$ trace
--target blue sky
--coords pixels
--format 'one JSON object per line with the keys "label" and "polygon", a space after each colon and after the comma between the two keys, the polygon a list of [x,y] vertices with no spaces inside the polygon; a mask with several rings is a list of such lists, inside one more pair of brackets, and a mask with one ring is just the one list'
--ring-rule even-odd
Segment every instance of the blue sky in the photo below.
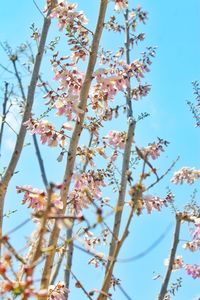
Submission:
{"label": "blue sky", "polygon": [[[180,154],[180,158],[175,169],[185,166],[200,168],[199,152],[200,148],[199,129],[194,128],[194,121],[185,100],[192,99],[192,90],[191,81],[200,79],[200,61],[199,57],[200,49],[199,29],[200,25],[200,4],[199,0],[187,1],[176,1],[142,0],[137,2],[129,1],[135,5],[140,4],[149,14],[149,19],[146,26],[139,27],[146,33],[146,39],[136,52],[143,51],[146,46],[154,45],[158,46],[156,56],[151,67],[151,71],[145,79],[153,86],[150,95],[141,102],[135,104],[135,112],[147,111],[152,115],[139,124],[136,133],[136,141],[139,146],[143,146],[155,140],[157,136],[170,141],[169,147],[156,164],[159,171],[167,168],[172,161]],[[122,285],[133,300],[155,299],[160,286],[160,280],[152,281],[153,271],[164,273],[163,261],[166,257],[171,246],[171,239],[173,231],[173,226],[167,236],[149,255],[139,260],[126,264],[119,264],[116,268],[115,274],[122,279]],[[0,19],[0,42],[8,41],[14,48],[22,42],[29,40],[31,33],[29,27],[33,22],[41,29],[42,18],[32,1],[23,0],[19,1],[12,0],[9,6],[5,1],[1,4]],[[131,233],[120,254],[120,258],[129,257],[135,255],[148,247],[165,229],[173,220],[173,216],[169,210],[164,209],[163,213],[156,213],[152,215],[134,219],[131,229]],[[17,208],[18,212],[8,220],[6,220],[6,229],[12,227],[19,222],[28,215],[25,208],[21,209],[19,205],[21,197],[14,194],[14,189],[17,184],[26,184],[41,185],[41,181],[38,176],[37,163],[33,150],[26,146],[18,166],[19,173],[12,182],[8,193],[7,210]],[[164,197],[166,191],[166,187],[170,186],[176,195],[176,205],[181,208],[189,199],[194,187],[185,186],[176,188],[169,183],[172,173],[151,192]],[[173,274],[173,276],[182,276],[185,282],[175,298],[179,300],[197,300],[196,296],[200,293],[198,281],[184,276],[184,272]],[[61,181],[63,165],[56,166],[55,153],[46,147],[42,147],[42,152],[48,159],[46,166],[51,181]],[[85,11],[90,23],[90,28],[94,28],[99,0],[78,0],[79,8]],[[89,270],[83,263],[83,267],[79,267],[87,255],[78,253],[79,260],[75,260],[74,268],[84,280],[84,273]],[[111,43],[107,33],[103,37],[102,44],[111,49],[118,45],[119,37],[113,38]],[[92,272],[91,280],[98,283],[104,272]],[[30,227],[28,226],[20,233],[20,237],[13,237],[13,242],[17,243],[18,238],[29,234]],[[72,284],[72,294],[81,299],[85,299],[81,292],[74,289]],[[49,66],[43,66],[44,74],[51,78],[52,74]],[[125,299],[119,291],[113,296],[114,300]],[[0,48],[1,59],[0,63],[5,64],[5,55]],[[57,35],[55,23],[51,30],[51,36]],[[5,73],[0,69],[0,78],[3,83],[5,79]],[[43,100],[37,99],[35,107],[42,106]],[[43,0],[37,0],[38,6],[43,7]],[[183,252],[190,261],[194,258]],[[65,52],[65,42],[61,52]],[[121,124],[115,123],[116,127],[120,128]],[[84,282],[87,288],[90,282]],[[198,188],[198,184],[194,186]]]}

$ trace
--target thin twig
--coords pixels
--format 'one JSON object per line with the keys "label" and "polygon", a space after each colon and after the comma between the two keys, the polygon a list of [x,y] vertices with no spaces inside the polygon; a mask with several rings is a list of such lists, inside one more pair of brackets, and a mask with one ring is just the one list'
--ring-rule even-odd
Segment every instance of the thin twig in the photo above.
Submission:
{"label": "thin twig", "polygon": [[[129,170],[129,166],[132,144],[134,139],[135,127],[136,123],[133,118],[132,106],[131,97],[131,82],[129,77],[128,80],[128,85],[126,93],[127,114],[128,122],[128,130],[127,135],[123,157],[120,187],[117,203],[116,210],[115,218],[113,228],[113,233],[109,251],[109,257],[113,257],[116,247],[117,247],[120,228],[126,192],[127,184],[127,171]],[[126,63],[130,65],[130,41],[128,23],[128,8],[125,14],[125,47]],[[106,269],[106,273],[105,277],[107,277],[110,267],[111,262],[108,262]],[[109,285],[106,285],[106,290],[102,290],[107,293],[108,291]],[[102,295],[99,296],[102,297]]]}
{"label": "thin twig", "polygon": [[5,82],[4,100],[2,106],[2,118],[1,122],[0,135],[0,157],[1,155],[1,150],[2,140],[4,128],[6,116],[6,110],[8,99],[8,89],[9,83],[7,82]]}
{"label": "thin twig", "polygon": [[181,215],[177,214],[176,215],[176,224],[174,233],[173,242],[170,254],[168,268],[167,266],[166,274],[164,278],[160,292],[158,298],[158,300],[164,300],[167,290],[171,275],[176,254],[177,247],[179,242],[179,237],[181,225],[181,219],[182,221]]}
{"label": "thin twig", "polygon": [[161,175],[161,176],[157,178],[157,180],[147,187],[146,190],[147,191],[153,187],[154,186],[166,176],[171,170],[179,159],[180,157],[178,156],[176,160],[174,160],[167,170],[166,171],[166,172]]}
{"label": "thin twig", "polygon": [[38,161],[41,173],[41,175],[44,185],[46,188],[47,190],[48,186],[48,182],[45,169],[43,161],[39,147],[36,136],[37,135],[33,134],[33,138],[36,154]]}
{"label": "thin twig", "polygon": [[87,297],[88,299],[93,300],[93,299],[86,290],[82,284],[71,270],[70,271],[70,272],[75,280],[76,280],[76,285],[77,283],[78,287],[82,289],[84,293]]}
{"label": "thin twig", "polygon": [[20,229],[25,225],[31,221],[31,219],[29,218],[27,219],[15,227],[9,231],[3,236],[1,237],[0,242],[1,244],[2,242],[4,239],[4,238],[9,236],[15,232]]}
{"label": "thin twig", "polygon": [[26,264],[26,262],[23,257],[22,257],[17,253],[15,249],[10,243],[8,240],[6,240],[2,243],[4,243],[5,247],[7,247],[7,248],[14,256],[14,257],[24,265]]}

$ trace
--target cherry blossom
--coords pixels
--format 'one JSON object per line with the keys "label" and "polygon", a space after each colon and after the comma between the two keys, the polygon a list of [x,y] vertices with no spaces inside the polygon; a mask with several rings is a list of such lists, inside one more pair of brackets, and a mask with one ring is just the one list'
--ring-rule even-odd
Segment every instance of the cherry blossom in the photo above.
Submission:
{"label": "cherry blossom", "polygon": [[82,173],[82,174],[78,173],[73,176],[74,182],[74,186],[73,190],[69,193],[69,202],[72,208],[78,213],[84,208],[87,208],[90,203],[96,198],[96,199],[100,199],[102,195],[102,193],[101,188],[105,186],[104,179],[106,175],[103,171],[99,170],[96,172],[92,170],[91,170],[86,173]]}
{"label": "cherry blossom", "polygon": [[[180,269],[184,266],[184,264],[182,256],[178,256],[174,259],[173,266],[173,271]],[[167,258],[166,260],[165,258],[164,265],[167,266],[169,265],[169,258]]]}
{"label": "cherry blossom", "polygon": [[199,278],[200,278],[200,266],[195,264],[195,265],[186,264],[185,267],[184,267],[188,275],[192,276],[194,279]]}
{"label": "cherry blossom", "polygon": [[118,11],[119,11],[128,7],[128,1],[126,0],[115,0],[115,10]]}
{"label": "cherry blossom", "polygon": [[181,184],[185,183],[192,184],[198,179],[200,178],[200,170],[196,170],[195,168],[183,167],[180,170],[175,172],[171,180],[174,184]]}
{"label": "cherry blossom", "polygon": [[59,23],[59,27],[61,31],[62,29],[67,28],[73,28],[75,21],[78,20],[82,23],[85,24],[88,22],[82,11],[80,12],[76,12],[77,4],[71,3],[65,3],[65,1],[64,0],[60,0],[58,5],[53,9],[50,16],[53,18],[57,18]]}
{"label": "cherry blossom", "polygon": [[64,282],[60,282],[56,285],[50,285],[48,289],[48,300],[54,299],[55,300],[65,300],[66,298],[66,294],[70,293],[69,292],[69,289],[65,287],[65,283]]}
{"label": "cherry blossom", "polygon": [[163,206],[167,207],[169,202],[170,204],[173,200],[173,195],[170,193],[168,193],[166,197],[163,199],[160,198],[156,196],[148,195],[144,195],[143,198],[142,204],[143,208],[147,208],[146,209],[149,214],[154,210],[161,211],[161,209]]}
{"label": "cherry blossom", "polygon": [[59,143],[61,147],[65,146],[66,135],[64,130],[63,129],[71,130],[72,128],[70,124],[66,123],[63,124],[62,128],[58,131],[55,130],[54,127],[49,121],[45,120],[40,120],[38,121],[31,118],[28,121],[24,122],[24,126],[25,126],[27,130],[30,130],[31,134],[36,134],[40,135],[40,139],[42,143],[43,144],[47,143],[49,147],[56,147]]}
{"label": "cherry blossom", "polygon": [[[47,200],[47,193],[36,188],[32,188],[31,186],[17,186],[16,188],[18,193],[24,193],[24,197],[22,201],[23,204],[28,203],[28,207],[33,209],[36,212],[43,210],[46,208]],[[51,201],[55,208],[60,209],[62,209],[63,206],[61,200],[60,201],[60,196],[55,193],[52,193],[51,197]]]}
{"label": "cherry blossom", "polygon": [[108,135],[104,137],[104,138],[110,146],[113,146],[116,150],[117,148],[124,149],[126,140],[127,134],[126,132],[116,131],[112,131],[114,130],[110,131]]}

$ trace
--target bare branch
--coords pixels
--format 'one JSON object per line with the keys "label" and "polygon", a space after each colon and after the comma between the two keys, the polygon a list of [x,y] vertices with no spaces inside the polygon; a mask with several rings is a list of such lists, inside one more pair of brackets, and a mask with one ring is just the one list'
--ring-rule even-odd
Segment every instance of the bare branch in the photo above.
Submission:
{"label": "bare branch", "polygon": [[167,292],[168,285],[170,280],[171,273],[173,269],[173,266],[175,258],[177,248],[179,241],[180,228],[181,226],[182,215],[176,214],[176,224],[174,233],[173,242],[169,259],[169,263],[167,269],[166,274],[163,281],[159,296],[158,295],[158,300],[164,300],[165,296]]}
{"label": "bare branch", "polygon": [[33,138],[36,154],[38,161],[41,173],[42,178],[44,185],[46,188],[47,190],[48,186],[48,182],[46,174],[44,165],[42,157],[40,151],[36,136],[37,135],[33,134]]}
{"label": "bare branch", "polygon": [[0,135],[0,157],[1,155],[1,150],[2,140],[4,128],[6,116],[6,111],[7,103],[9,98],[8,97],[8,89],[9,83],[7,82],[5,82],[4,101],[3,99],[2,110],[2,118],[1,122]]}
{"label": "bare branch", "polygon": [[22,257],[17,253],[15,249],[10,243],[6,237],[3,241],[3,242],[5,246],[14,256],[14,257],[24,265],[26,264],[26,262],[23,257]]}
{"label": "bare branch", "polygon": [[147,191],[150,189],[165,177],[171,170],[179,159],[180,157],[178,156],[176,160],[174,160],[167,170],[159,177],[158,176],[157,180],[147,187],[146,190]]}

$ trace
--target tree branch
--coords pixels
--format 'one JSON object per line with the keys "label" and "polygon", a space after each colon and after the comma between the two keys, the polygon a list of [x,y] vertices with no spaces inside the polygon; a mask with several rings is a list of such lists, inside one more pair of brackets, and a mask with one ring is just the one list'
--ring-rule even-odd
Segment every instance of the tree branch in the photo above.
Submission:
{"label": "tree branch", "polygon": [[[129,169],[129,165],[132,145],[134,137],[135,127],[136,123],[133,117],[131,98],[131,85],[130,78],[128,78],[129,83],[128,84],[126,96],[127,109],[128,127],[127,137],[125,145],[125,150],[124,150],[122,166],[121,179],[120,188],[116,207],[116,211],[113,229],[113,233],[109,253],[109,257],[113,257],[116,248],[119,243],[118,238],[120,229],[123,210],[124,203],[125,199],[127,183],[127,172]],[[130,42],[129,34],[128,19],[128,9],[127,9],[124,16],[125,16],[125,47],[126,63],[130,65],[130,48],[129,50]],[[111,277],[109,270],[111,262],[108,261],[106,268],[106,278]],[[103,292],[108,292],[109,285],[107,285],[107,289]],[[104,297],[101,294],[100,297]],[[109,277],[107,273],[109,273]]]}
{"label": "tree branch", "polygon": [[40,151],[36,136],[37,135],[33,134],[33,138],[36,154],[38,161],[41,173],[42,178],[44,185],[46,188],[47,190],[48,186],[48,182],[46,174],[44,165],[42,157]]}
{"label": "tree branch", "polygon": [[179,237],[181,224],[182,216],[181,214],[176,214],[176,224],[174,234],[173,242],[170,255],[169,261],[169,265],[168,265],[165,277],[163,281],[159,296],[158,295],[158,300],[164,300],[165,296],[167,292],[168,285],[170,280],[171,273],[173,269],[173,265],[176,253],[177,248],[179,241]]}
{"label": "tree branch", "polygon": [[[63,187],[61,193],[61,198],[63,202],[63,212],[65,212],[67,204],[67,198],[72,177],[73,173],[76,156],[77,147],[83,127],[82,126],[84,121],[87,102],[89,91],[91,85],[94,69],[96,62],[99,45],[100,40],[103,29],[108,0],[101,0],[99,14],[95,32],[94,35],[87,69],[85,78],[81,89],[80,96],[80,101],[79,108],[85,112],[79,115],[79,119],[76,123],[74,131],[70,142],[67,160],[67,163],[63,180]],[[51,255],[47,256],[42,276],[41,283],[41,289],[46,289],[48,286],[51,274],[52,267],[58,238],[60,230],[55,224],[52,233],[50,237],[49,244],[53,249]]]}

